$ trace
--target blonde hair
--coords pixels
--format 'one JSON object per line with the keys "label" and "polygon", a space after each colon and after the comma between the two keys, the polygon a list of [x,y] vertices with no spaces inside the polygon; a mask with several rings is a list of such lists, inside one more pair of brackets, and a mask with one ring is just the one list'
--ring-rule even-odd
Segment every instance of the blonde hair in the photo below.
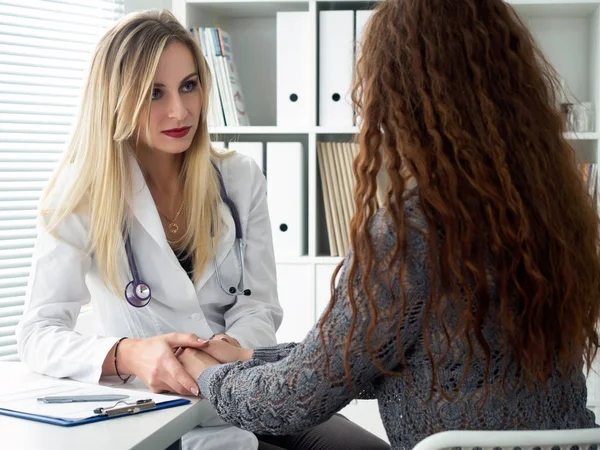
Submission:
{"label": "blonde hair", "polygon": [[[208,100],[210,96],[211,78],[208,67],[197,42],[168,10],[132,13],[119,21],[104,35],[95,50],[74,130],[65,156],[42,197],[42,223],[50,233],[56,235],[60,224],[69,216],[85,206],[90,218],[87,251],[93,253],[99,274],[107,286],[116,293],[122,291],[122,273],[130,273],[122,265],[126,261],[123,242],[123,230],[131,225],[133,218],[127,206],[132,193],[129,154],[135,155],[135,145],[139,135],[137,126],[142,108],[147,105],[148,115],[146,125],[148,129],[153,80],[163,50],[172,42],[177,41],[187,46],[193,55],[199,75],[203,96],[198,128],[189,149],[184,152],[181,179],[183,185],[186,223],[191,224],[179,242],[192,256],[194,263],[193,280],[197,281],[214,252],[220,231],[219,203],[220,193],[217,175],[211,163],[211,158],[222,158],[211,147],[207,124]],[[51,209],[49,199],[65,168],[74,168],[76,173]]]}

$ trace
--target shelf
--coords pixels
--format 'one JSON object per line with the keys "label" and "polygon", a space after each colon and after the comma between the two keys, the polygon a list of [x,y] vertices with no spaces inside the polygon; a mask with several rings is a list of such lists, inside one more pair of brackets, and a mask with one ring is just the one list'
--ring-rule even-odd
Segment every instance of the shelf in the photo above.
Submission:
{"label": "shelf", "polygon": [[277,12],[286,11],[308,11],[309,1],[301,1],[281,0],[277,1],[267,0],[255,0],[251,1],[239,0],[226,0],[222,1],[208,0],[187,0],[188,6],[199,7],[203,14],[212,16],[221,19],[244,18],[252,18],[275,17]]}
{"label": "shelf", "polygon": [[344,258],[343,256],[334,256],[336,257],[328,256],[318,256],[313,259],[314,264],[325,265],[336,265],[341,262]]}
{"label": "shelf", "polygon": [[319,126],[314,129],[317,134],[358,134],[358,127],[335,127]]}
{"label": "shelf", "polygon": [[[368,0],[247,0],[173,0],[172,2],[188,25],[207,27],[220,26],[231,35],[235,59],[252,127],[209,127],[213,141],[222,142],[230,149],[236,149],[236,143],[301,142],[306,152],[306,209],[307,241],[304,256],[276,258],[277,264],[296,271],[311,266],[325,271],[339,263],[343,257],[328,257],[329,247],[317,154],[319,142],[357,142],[360,128],[347,119],[347,125],[318,125],[319,79],[319,45],[320,12],[329,10],[364,9],[377,2]],[[563,103],[591,102],[596,111],[600,106],[600,39],[600,0],[505,0],[515,9],[550,62],[558,71],[567,93]],[[309,121],[292,123],[288,125],[277,126],[277,23],[276,16],[278,11],[308,11],[310,26],[308,37],[311,48],[306,70],[310,77],[310,110]],[[600,162],[600,132],[568,133],[563,134],[580,162]],[[597,115],[590,122],[590,129],[600,131],[600,120]],[[266,166],[266,158],[263,152],[263,162]]]}
{"label": "shelf", "polygon": [[[225,0],[221,1],[211,0],[187,0],[187,5],[200,7],[202,12],[224,18],[274,17],[278,11],[307,11],[313,1],[281,0],[276,1],[270,0]],[[563,18],[568,17],[589,17],[600,4],[600,0],[508,0],[507,2],[517,10],[522,16],[553,17]],[[316,0],[316,4],[320,6],[320,10],[324,6],[330,5],[337,8],[336,5],[343,5],[352,8],[357,8],[364,4],[375,4],[379,1],[363,0]]]}
{"label": "shelf", "polygon": [[[280,135],[300,135],[313,133],[321,135],[327,134],[328,135],[354,135],[358,133],[358,127],[282,127],[274,126],[250,126],[248,127],[214,127],[209,129],[210,135],[271,135],[275,136]],[[567,140],[596,140],[600,139],[600,133],[596,132],[565,132],[564,135]]]}
{"label": "shelf", "polygon": [[210,134],[229,135],[237,135],[260,134],[264,135],[301,134],[315,133],[318,134],[344,134],[353,135],[358,133],[358,127],[352,127],[291,127],[287,126],[283,127],[275,126],[251,126],[247,127],[213,127],[209,129]]}
{"label": "shelf", "polygon": [[599,139],[600,135],[598,132],[565,132],[564,137],[569,140],[595,140]]}
{"label": "shelf", "polygon": [[308,256],[299,256],[297,257],[276,257],[276,263],[277,265],[284,264],[282,265],[301,264],[312,264],[314,259]]}
{"label": "shelf", "polygon": [[509,0],[507,1],[521,16],[528,17],[546,17],[567,18],[590,17],[600,4],[599,0],[579,0],[575,1],[567,0]]}
{"label": "shelf", "polygon": [[[313,133],[321,135],[333,135],[337,134],[344,135],[354,135],[358,133],[358,127],[282,127],[274,126],[250,126],[248,127],[215,127],[209,129],[210,135],[299,135]],[[567,132],[563,134],[567,140],[596,140],[600,139],[600,133],[596,132]]]}
{"label": "shelf", "polygon": [[343,257],[319,256],[315,257],[305,256],[301,256],[297,257],[282,257],[276,258],[276,265],[298,265],[302,264],[313,265],[336,265],[343,260]]}
{"label": "shelf", "polygon": [[225,135],[264,135],[301,134],[308,134],[311,128],[305,127],[300,128],[292,127],[262,126],[249,126],[245,127],[213,127],[209,129],[210,134]]}
{"label": "shelf", "polygon": [[294,0],[228,0],[222,0],[218,1],[214,0],[187,0],[187,4],[212,5],[225,5],[223,8],[228,8],[226,5],[228,4],[235,4],[258,5],[308,5],[309,0],[302,1]]}

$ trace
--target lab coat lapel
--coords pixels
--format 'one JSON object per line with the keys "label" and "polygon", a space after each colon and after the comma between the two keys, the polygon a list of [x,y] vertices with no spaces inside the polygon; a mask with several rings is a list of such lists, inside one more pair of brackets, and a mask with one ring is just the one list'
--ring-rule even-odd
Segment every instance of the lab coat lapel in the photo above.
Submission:
{"label": "lab coat lapel", "polygon": [[[179,266],[176,256],[168,244],[165,233],[152,196],[147,186],[140,167],[135,157],[131,156],[130,162],[131,166],[131,174],[133,194],[132,197],[132,208],[134,216],[167,256],[169,260]],[[221,264],[233,247],[235,239],[235,226],[232,215],[225,203],[221,202],[219,206],[219,213],[221,220],[221,237],[218,242],[216,254],[217,264]],[[215,269],[212,257],[207,263],[204,271],[200,279],[195,285],[196,291],[199,291],[214,273]]]}
{"label": "lab coat lapel", "polygon": [[[235,225],[231,214],[227,206],[222,201],[219,206],[219,214],[221,218],[221,236],[218,242],[216,253],[217,264],[220,265],[224,260],[232,249],[235,241]],[[199,291],[213,275],[215,271],[215,265],[212,258],[207,263],[200,279],[195,284],[196,290]]]}
{"label": "lab coat lapel", "polygon": [[167,241],[165,233],[153,199],[138,163],[134,156],[130,156],[132,188],[132,204],[131,206],[134,216],[148,233],[165,253],[174,257],[174,254]]}

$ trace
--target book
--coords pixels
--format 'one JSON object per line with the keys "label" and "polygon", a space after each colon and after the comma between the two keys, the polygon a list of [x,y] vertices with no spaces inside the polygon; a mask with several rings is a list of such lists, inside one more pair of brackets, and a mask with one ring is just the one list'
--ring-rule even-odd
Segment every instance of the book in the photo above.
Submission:
{"label": "book", "polygon": [[225,120],[220,97],[217,79],[215,78],[214,59],[212,53],[209,49],[204,29],[200,28],[192,28],[191,31],[194,36],[199,43],[207,64],[209,70],[211,74],[212,82],[212,87],[209,100],[208,125],[214,127],[221,127],[225,126]]}
{"label": "book", "polygon": [[226,78],[229,82],[231,101],[234,112],[237,125],[245,126],[249,126],[250,124],[246,111],[244,98],[241,85],[236,66],[232,48],[232,41],[230,35],[222,29],[218,28],[222,50],[222,54],[225,59]]}
{"label": "book", "polygon": [[325,144],[319,141],[317,151],[317,155],[323,198],[329,247],[331,256],[339,256],[333,224],[332,195],[330,190],[329,181],[327,174],[328,169],[325,167],[324,154],[324,148]]}

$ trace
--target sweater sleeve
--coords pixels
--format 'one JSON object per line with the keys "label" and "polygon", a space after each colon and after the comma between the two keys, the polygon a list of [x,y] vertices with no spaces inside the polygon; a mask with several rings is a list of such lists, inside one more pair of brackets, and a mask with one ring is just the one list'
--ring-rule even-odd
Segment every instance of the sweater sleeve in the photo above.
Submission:
{"label": "sweater sleeve", "polygon": [[[237,426],[256,433],[273,434],[293,433],[325,421],[354,398],[363,396],[381,375],[373,360],[389,371],[402,368],[402,353],[407,352],[417,339],[414,333],[407,333],[399,323],[400,308],[398,279],[387,275],[400,273],[398,263],[391,265],[388,256],[381,260],[376,256],[371,273],[374,299],[378,302],[377,325],[369,333],[371,312],[368,301],[361,288],[363,276],[359,267],[352,287],[356,316],[351,315],[353,308],[348,295],[348,271],[353,258],[351,250],[345,259],[340,280],[335,290],[335,304],[330,314],[324,321],[322,334],[317,324],[309,333],[303,342],[291,347],[287,356],[274,362],[270,356],[277,351],[259,350],[256,357],[249,361],[214,366],[204,371],[198,379],[201,394],[209,400],[221,418]],[[393,248],[388,232],[374,237],[375,255],[390,255]],[[352,339],[347,354],[348,378],[344,363],[346,337],[353,330]]]}
{"label": "sweater sleeve", "polygon": [[296,343],[284,343],[278,345],[258,347],[254,349],[252,358],[258,360],[265,362],[276,362],[288,356],[289,354],[297,345]]}

